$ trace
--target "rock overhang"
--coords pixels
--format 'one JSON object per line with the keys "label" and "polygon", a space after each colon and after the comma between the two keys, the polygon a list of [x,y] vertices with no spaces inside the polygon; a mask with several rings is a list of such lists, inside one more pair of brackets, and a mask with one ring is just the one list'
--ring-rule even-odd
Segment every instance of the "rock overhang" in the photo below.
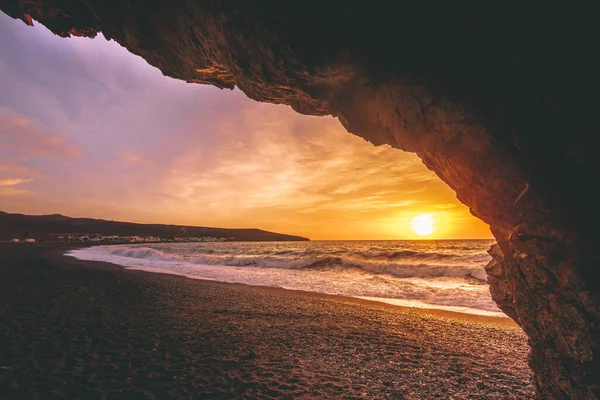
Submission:
{"label": "rock overhang", "polygon": [[386,144],[418,154],[427,166],[456,191],[459,199],[490,226],[499,244],[488,269],[493,298],[530,336],[532,347],[531,365],[535,372],[539,396],[580,398],[592,392],[600,377],[600,303],[596,228],[600,222],[599,160],[596,156],[599,123],[595,113],[600,100],[600,26],[587,17],[544,17],[533,5],[520,5],[519,15],[500,12],[491,16],[484,4],[464,11],[436,2],[434,15],[417,14],[432,3],[408,2],[395,8],[332,3],[234,2],[206,1],[142,1],[0,0],[1,10],[30,24],[37,19],[58,35],[93,36],[101,31],[173,78],[230,89],[236,86],[257,101],[286,104],[303,114],[337,116],[348,131],[377,144]]}

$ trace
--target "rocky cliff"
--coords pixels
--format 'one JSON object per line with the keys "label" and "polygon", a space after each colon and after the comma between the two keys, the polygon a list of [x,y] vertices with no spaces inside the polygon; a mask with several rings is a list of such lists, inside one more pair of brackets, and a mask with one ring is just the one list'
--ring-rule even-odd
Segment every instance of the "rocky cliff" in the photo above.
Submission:
{"label": "rocky cliff", "polygon": [[[482,1],[461,9],[436,1],[410,1],[392,9],[387,4],[339,2],[260,2],[168,0],[0,0],[1,10],[30,24],[36,19],[61,36],[92,36],[101,31],[173,78],[225,88],[238,87],[254,100],[287,104],[302,114],[338,116],[348,131],[379,145],[384,143],[419,154],[425,164],[456,191],[458,198],[491,227],[499,245],[490,251],[494,258],[487,268],[493,299],[528,333],[532,349],[530,360],[540,398],[600,398],[600,278],[596,228],[600,220],[600,159],[595,155],[600,144],[599,121],[595,113],[600,103],[600,28],[589,11],[590,19],[566,17],[571,10],[546,10],[538,2],[520,3],[503,2],[491,9]],[[542,15],[547,12],[557,11],[560,18]]]}

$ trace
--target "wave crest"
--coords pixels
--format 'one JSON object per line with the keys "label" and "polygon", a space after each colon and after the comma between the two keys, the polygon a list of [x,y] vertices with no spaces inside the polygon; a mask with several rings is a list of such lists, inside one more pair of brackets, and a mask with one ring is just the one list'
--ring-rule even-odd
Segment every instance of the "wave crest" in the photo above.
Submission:
{"label": "wave crest", "polygon": [[[72,250],[67,254],[80,259],[109,262],[133,269],[140,269],[151,272],[170,273],[196,278],[284,288],[359,297],[364,296],[392,301],[408,301],[409,307],[416,303],[430,307],[458,307],[457,311],[501,313],[490,296],[483,267],[491,258],[486,252],[489,242],[442,242],[438,243],[398,242],[323,242],[314,243],[245,243],[207,244],[199,243],[99,246]],[[464,246],[465,250],[455,250],[460,246]]]}
{"label": "wave crest", "polygon": [[[423,262],[419,263],[398,262],[407,259],[413,260],[421,255],[423,259],[434,258],[439,259],[440,254],[430,253],[419,253],[411,251],[388,252],[378,257],[370,257],[366,259],[357,259],[339,256],[303,256],[295,254],[284,254],[284,252],[275,252],[265,255],[204,254],[187,257],[168,253],[149,247],[137,247],[105,246],[103,251],[114,256],[144,260],[168,262],[184,262],[199,265],[246,267],[251,266],[255,267],[316,270],[342,270],[382,275],[390,275],[397,278],[468,277],[486,281],[487,276],[483,267],[475,267],[468,265],[440,265]],[[382,262],[382,257],[387,262]]]}

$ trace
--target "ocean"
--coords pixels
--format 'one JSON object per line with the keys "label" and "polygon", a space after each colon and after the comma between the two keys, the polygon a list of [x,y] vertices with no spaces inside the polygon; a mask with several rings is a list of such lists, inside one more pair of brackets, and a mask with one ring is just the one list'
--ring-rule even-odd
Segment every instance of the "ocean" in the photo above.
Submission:
{"label": "ocean", "polygon": [[428,241],[321,241],[299,242],[226,242],[164,243],[99,246],[73,250],[66,254],[79,259],[110,262],[131,269],[180,275],[194,278],[274,287],[356,297],[411,307],[433,308],[481,315],[504,316],[490,297],[484,266],[492,259],[486,252],[495,241],[489,240],[432,240]]}

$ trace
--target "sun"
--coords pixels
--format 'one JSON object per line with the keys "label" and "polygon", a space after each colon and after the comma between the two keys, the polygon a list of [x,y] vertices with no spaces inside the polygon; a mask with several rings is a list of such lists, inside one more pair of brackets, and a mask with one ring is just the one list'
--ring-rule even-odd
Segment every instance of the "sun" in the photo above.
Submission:
{"label": "sun", "polygon": [[413,218],[411,222],[411,227],[414,232],[415,233],[420,236],[425,236],[429,235],[433,233],[435,224],[433,218],[431,214],[420,214]]}

